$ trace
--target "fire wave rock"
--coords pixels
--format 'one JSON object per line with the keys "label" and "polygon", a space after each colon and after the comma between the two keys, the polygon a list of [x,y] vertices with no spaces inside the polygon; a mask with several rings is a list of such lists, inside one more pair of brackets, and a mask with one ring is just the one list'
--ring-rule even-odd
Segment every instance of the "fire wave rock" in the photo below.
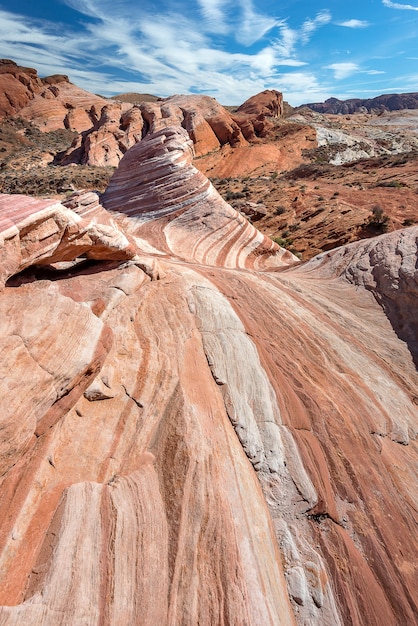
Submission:
{"label": "fire wave rock", "polygon": [[[115,222],[137,249],[135,258],[117,262],[91,261],[54,274],[24,272],[0,292],[2,358],[0,435],[4,463],[0,480],[0,626],[29,625],[207,624],[400,626],[418,624],[416,524],[418,507],[417,372],[413,359],[415,325],[408,325],[403,340],[386,300],[397,301],[406,320],[415,301],[418,227],[335,250],[306,264],[285,266],[279,254],[268,256],[276,265],[260,271],[251,256],[238,251],[243,242],[234,227],[237,220],[209,190],[209,184],[190,167],[190,145],[185,134],[164,129],[129,152],[103,200]],[[70,200],[69,211],[91,206],[80,197]],[[229,254],[209,253],[217,238]],[[207,229],[209,207],[212,221],[220,220],[220,229]],[[15,201],[26,212],[27,201],[17,195]],[[35,224],[40,206],[32,206]]]}
{"label": "fire wave rock", "polygon": [[161,129],[131,148],[122,160],[102,198],[103,207],[111,211],[118,211],[134,219],[133,224],[125,225],[136,237],[151,243],[160,253],[175,255],[180,259],[214,266],[221,265],[227,267],[277,267],[297,262],[296,256],[278,246],[252,226],[247,219],[225,202],[206,177],[192,165],[193,144],[184,128],[174,126]]}

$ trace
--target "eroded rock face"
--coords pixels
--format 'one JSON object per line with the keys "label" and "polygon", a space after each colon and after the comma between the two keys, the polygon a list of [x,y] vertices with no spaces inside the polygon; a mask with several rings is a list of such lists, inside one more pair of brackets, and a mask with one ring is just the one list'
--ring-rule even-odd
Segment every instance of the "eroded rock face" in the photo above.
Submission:
{"label": "eroded rock face", "polygon": [[102,111],[100,118],[89,132],[78,138],[63,160],[63,164],[78,162],[91,165],[117,165],[128,148],[148,134],[153,134],[161,129],[173,126],[184,127],[193,141],[196,158],[211,152],[227,144],[234,147],[248,145],[239,126],[227,111],[215,99],[208,96],[181,96],[177,95],[154,102],[146,102],[126,110],[126,104],[121,103],[109,104]]}
{"label": "eroded rock face", "polygon": [[18,115],[24,119],[33,122],[43,131],[51,131],[66,128],[80,132],[90,129],[97,119],[97,111],[108,103],[105,99],[85,91],[70,83],[67,76],[61,75],[56,75],[40,79],[35,69],[20,67],[15,62],[2,59],[0,63],[0,120],[8,116]]}
{"label": "eroded rock face", "polygon": [[[151,243],[155,253],[159,255],[173,254],[184,261],[231,267],[276,267],[295,262],[296,258],[289,252],[282,249],[254,228],[246,219],[225,202],[205,176],[192,165],[193,155],[193,144],[185,130],[177,126],[160,129],[134,146],[125,156],[102,197],[103,206],[108,210],[120,212],[130,217],[131,221],[125,226],[134,237],[143,239],[149,247]],[[133,169],[138,173],[132,177]]]}
{"label": "eroded rock face", "polygon": [[67,206],[52,200],[46,201],[24,196],[0,194],[0,284],[4,285],[7,279],[30,266],[51,264],[55,262],[70,261],[84,255],[89,259],[124,260],[131,259],[135,254],[135,248],[125,233],[120,230],[110,215],[99,205],[97,195],[91,192],[78,192],[68,201]]}
{"label": "eroded rock face", "polygon": [[390,111],[406,109],[414,109],[418,108],[418,93],[405,93],[403,94],[384,94],[374,98],[366,99],[355,98],[342,101],[336,98],[330,98],[321,103],[311,103],[304,105],[315,111],[322,113],[343,114],[343,115],[369,111]]}
{"label": "eroded rock face", "polygon": [[[193,147],[185,129],[162,127],[127,152],[102,201],[80,195],[69,200],[64,208],[14,196],[16,212],[34,235],[34,265],[9,281],[0,294],[2,361],[0,392],[6,408],[0,415],[2,458],[0,529],[0,624],[8,624],[75,624],[241,624],[384,625],[417,624],[416,561],[417,486],[417,372],[410,352],[412,338],[400,339],[379,301],[402,293],[399,306],[406,317],[415,296],[418,227],[346,247],[301,266],[256,231],[218,197],[206,179],[191,164]],[[135,256],[60,264],[37,225],[45,211],[104,224],[125,237]],[[27,260],[20,219],[14,218],[17,233],[11,247]],[[81,253],[95,259],[93,242]],[[48,258],[53,267],[36,266]],[[13,261],[9,275],[22,266]]]}
{"label": "eroded rock face", "polygon": [[4,119],[6,116],[15,114],[31,100],[42,88],[42,82],[35,69],[18,66],[15,62],[5,59],[0,59],[0,120]]}
{"label": "eroded rock face", "polygon": [[274,90],[266,90],[251,97],[240,106],[237,111],[239,113],[244,113],[254,115],[265,115],[278,118],[282,116],[284,111],[283,96],[281,92]]}

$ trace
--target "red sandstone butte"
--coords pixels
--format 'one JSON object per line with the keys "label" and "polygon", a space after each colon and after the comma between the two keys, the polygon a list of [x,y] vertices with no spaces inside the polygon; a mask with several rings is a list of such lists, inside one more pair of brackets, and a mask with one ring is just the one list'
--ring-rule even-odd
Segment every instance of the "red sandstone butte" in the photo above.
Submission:
{"label": "red sandstone butte", "polygon": [[[1,253],[6,260],[8,280],[0,292],[0,399],[0,439],[2,466],[0,485],[0,625],[156,625],[195,624],[408,626],[418,624],[418,593],[416,584],[418,485],[417,460],[417,226],[339,248],[302,264],[260,234],[220,198],[207,179],[192,166],[193,146],[185,129],[169,126],[160,128],[128,150],[101,201],[78,194],[63,206],[19,196],[1,198]],[[92,236],[68,262],[67,252],[79,235],[82,220],[87,234],[95,224],[105,224],[110,241],[126,240],[125,256],[95,255]],[[61,261],[55,239],[65,240]],[[59,214],[63,230],[54,234]]]}

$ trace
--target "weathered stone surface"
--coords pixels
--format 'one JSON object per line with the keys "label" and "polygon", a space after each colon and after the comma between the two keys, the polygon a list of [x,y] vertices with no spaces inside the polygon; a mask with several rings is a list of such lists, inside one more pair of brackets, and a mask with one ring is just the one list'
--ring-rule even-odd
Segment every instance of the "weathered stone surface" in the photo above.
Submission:
{"label": "weathered stone surface", "polygon": [[257,221],[262,218],[266,216],[267,212],[265,205],[258,203],[243,201],[235,203],[236,208],[247,216],[253,221]]}
{"label": "weathered stone surface", "polygon": [[79,162],[91,165],[117,165],[128,148],[147,134],[152,134],[167,127],[176,126],[186,128],[193,142],[196,156],[198,157],[219,149],[223,145],[242,146],[247,144],[240,128],[228,112],[213,98],[206,96],[182,96],[178,95],[152,102],[146,102],[127,110],[120,104],[107,105],[102,111],[100,118],[86,135],[80,136],[64,158],[63,163]]}
{"label": "weathered stone surface", "polygon": [[[227,267],[276,267],[297,261],[295,256],[279,247],[249,224],[247,220],[224,201],[205,176],[192,165],[193,145],[186,131],[180,127],[174,126],[161,129],[134,146],[125,156],[102,197],[103,206],[109,210],[118,211],[134,219],[126,227],[132,235],[151,244],[160,255],[175,254],[179,259],[212,265],[221,265]],[[133,168],[137,173],[133,177]]]}
{"label": "weathered stone surface", "polygon": [[105,99],[81,89],[69,82],[68,77],[61,75],[56,75],[40,79],[35,69],[21,67],[12,61],[6,60],[0,60],[0,120],[8,116],[17,114],[24,119],[35,123],[41,130],[48,131],[67,128],[81,132],[90,128],[97,119],[97,111],[108,103]]}
{"label": "weathered stone surface", "polygon": [[[11,278],[0,294],[1,390],[2,402],[0,439],[4,462],[0,484],[0,625],[141,624],[361,625],[417,625],[418,603],[416,583],[418,486],[417,461],[417,372],[413,359],[418,227],[336,250],[305,264],[295,264],[219,198],[203,175],[192,166],[192,143],[182,128],[162,127],[128,151],[102,200],[109,217],[137,254],[129,260],[78,263],[79,257],[66,269],[66,251],[53,278],[45,269]],[[90,220],[106,213],[95,198],[78,195],[63,205],[45,206],[43,210]],[[41,206],[16,195],[13,202],[34,234]],[[33,259],[25,252],[21,234],[12,243],[28,262],[37,263],[43,235],[37,236]],[[401,335],[395,317],[412,320]],[[21,266],[9,265],[9,275]]]}
{"label": "weathered stone surface", "polygon": [[266,90],[253,96],[243,103],[232,116],[234,120],[239,126],[244,137],[249,141],[256,141],[258,137],[266,137],[269,132],[273,129],[273,124],[272,119],[280,118],[283,114],[284,109],[282,93],[275,90]]}
{"label": "weathered stone surface", "polygon": [[65,128],[82,132],[90,129],[100,115],[101,109],[108,104],[105,99],[90,93],[68,82],[60,82],[57,84],[47,85],[24,107],[19,111],[19,115],[37,125],[41,130],[50,131]]}
{"label": "weathered stone surface", "polygon": [[254,115],[260,115],[260,114],[277,118],[283,116],[283,97],[282,93],[275,90],[266,90],[251,97],[240,106],[237,111],[239,113],[244,113]]}
{"label": "weathered stone surface", "polygon": [[67,206],[53,200],[40,200],[24,196],[0,194],[0,286],[10,277],[30,266],[52,264],[59,261],[69,261],[81,256],[92,259],[125,260],[133,258],[136,252],[135,246],[118,227],[114,219],[99,205],[97,195],[91,192],[78,192],[68,201]]}
{"label": "weathered stone surface", "polygon": [[9,115],[13,115],[20,110],[33,98],[35,94],[42,90],[43,84],[39,78],[35,69],[18,66],[15,62],[5,59],[0,59],[0,121]]}

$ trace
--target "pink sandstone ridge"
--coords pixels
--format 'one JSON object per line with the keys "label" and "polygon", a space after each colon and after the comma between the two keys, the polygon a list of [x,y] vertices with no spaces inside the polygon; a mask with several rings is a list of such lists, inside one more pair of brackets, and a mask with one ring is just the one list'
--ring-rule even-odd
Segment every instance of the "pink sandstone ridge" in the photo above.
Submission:
{"label": "pink sandstone ridge", "polygon": [[261,234],[219,196],[205,176],[192,165],[193,144],[188,131],[175,122],[182,104],[177,100],[159,117],[150,106],[147,123],[156,127],[126,152],[103,197],[80,192],[63,204],[20,196],[0,196],[1,311],[0,411],[0,626],[129,625],[374,626],[417,625],[418,499],[417,254],[418,226],[339,248],[302,264]]}

